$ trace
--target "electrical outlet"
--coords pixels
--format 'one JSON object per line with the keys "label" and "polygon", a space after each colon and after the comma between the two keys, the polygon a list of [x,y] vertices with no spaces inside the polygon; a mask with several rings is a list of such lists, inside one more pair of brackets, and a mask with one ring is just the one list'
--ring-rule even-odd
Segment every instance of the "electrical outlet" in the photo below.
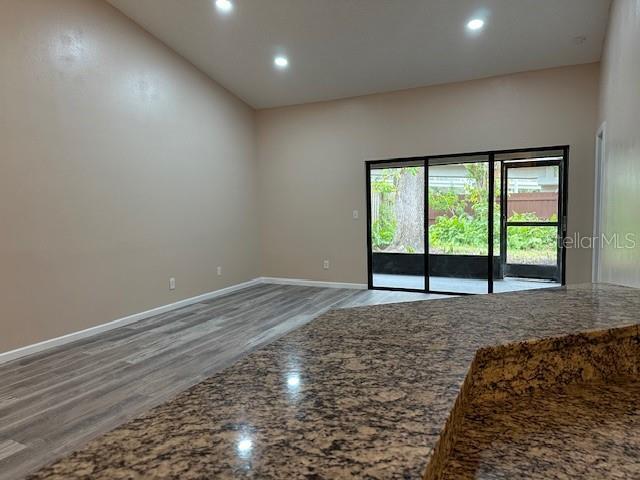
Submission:
{"label": "electrical outlet", "polygon": [[219,266],[217,268],[217,275],[220,276],[222,275],[222,268],[223,267]]}
{"label": "electrical outlet", "polygon": [[353,210],[353,219],[358,219],[359,217],[359,211],[357,210]]}
{"label": "electrical outlet", "polygon": [[323,269],[328,270],[330,268],[330,264],[329,260],[326,260],[326,258],[323,262]]}
{"label": "electrical outlet", "polygon": [[174,277],[170,277],[169,282],[169,289],[171,290],[175,290],[176,286],[176,281]]}

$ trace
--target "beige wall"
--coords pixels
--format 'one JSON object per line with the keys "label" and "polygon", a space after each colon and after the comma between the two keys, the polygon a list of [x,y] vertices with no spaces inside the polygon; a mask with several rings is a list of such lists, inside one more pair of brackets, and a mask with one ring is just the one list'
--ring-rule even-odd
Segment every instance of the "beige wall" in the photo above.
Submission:
{"label": "beige wall", "polygon": [[[0,352],[83,329],[262,275],[364,283],[366,279],[366,245],[364,160],[406,156],[562,144],[571,144],[569,230],[592,233],[593,145],[596,122],[599,66],[595,64],[548,70],[344,100],[255,112],[101,0],[0,0],[0,228],[0,298],[3,308],[0,324]],[[590,279],[590,250],[571,250],[567,273],[570,283]],[[168,290],[169,276],[177,277],[177,290]],[[331,260],[331,270],[322,270],[322,259]],[[354,208],[361,212],[358,220],[351,219]],[[216,276],[216,266],[223,266],[223,276]]]}
{"label": "beige wall", "polygon": [[[254,112],[106,3],[96,0],[0,0],[0,274],[0,352],[100,324],[114,319],[253,278],[258,275]],[[168,277],[176,276],[178,289],[169,292]],[[223,266],[223,277],[216,276],[217,265]]]}
{"label": "beige wall", "polygon": [[[615,0],[612,6],[602,65],[600,112],[600,121],[606,121],[605,136],[605,172],[603,230],[610,240],[615,233],[623,241],[625,235],[632,234],[637,248],[615,248],[606,245],[602,254],[601,280],[640,287],[640,0]],[[631,246],[629,242],[621,241],[621,246]]]}
{"label": "beige wall", "polygon": [[[567,144],[571,145],[569,189],[569,231],[591,235],[593,223],[594,136],[597,119],[599,64],[552,69],[323,103],[258,111],[258,146],[260,181],[261,255],[263,275],[362,283],[366,282],[366,239],[365,160],[433,154]],[[568,254],[568,282],[590,281],[591,250],[570,250]],[[325,258],[331,261],[331,270],[324,271],[321,264]],[[352,220],[353,209],[360,210],[360,219]]]}

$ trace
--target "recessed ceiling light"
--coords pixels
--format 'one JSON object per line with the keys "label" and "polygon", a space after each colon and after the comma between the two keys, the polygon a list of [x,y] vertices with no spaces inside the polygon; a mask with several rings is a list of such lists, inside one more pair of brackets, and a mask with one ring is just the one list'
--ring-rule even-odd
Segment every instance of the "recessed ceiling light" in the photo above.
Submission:
{"label": "recessed ceiling light", "polygon": [[467,23],[467,27],[469,30],[476,31],[482,29],[484,25],[484,20],[477,18],[471,20]]}
{"label": "recessed ceiling light", "polygon": [[228,13],[232,11],[233,9],[233,3],[229,0],[215,0],[215,4],[219,11],[223,12],[224,13]]}
{"label": "recessed ceiling light", "polygon": [[279,68],[282,69],[287,68],[289,64],[287,57],[283,56],[276,56],[274,59],[274,65]]}

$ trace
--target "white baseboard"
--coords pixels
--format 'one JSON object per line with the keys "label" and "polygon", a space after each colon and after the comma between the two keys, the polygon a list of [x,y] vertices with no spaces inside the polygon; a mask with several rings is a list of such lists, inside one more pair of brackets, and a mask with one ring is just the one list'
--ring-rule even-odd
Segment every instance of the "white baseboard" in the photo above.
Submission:
{"label": "white baseboard", "polygon": [[246,282],[178,301],[174,303],[158,307],[142,312],[134,314],[103,324],[83,330],[75,332],[3,353],[0,353],[0,364],[5,363],[26,356],[88,337],[110,330],[137,322],[141,320],[173,310],[218,297],[224,295],[262,283],[268,283],[262,281],[262,279],[257,278]]}
{"label": "white baseboard", "polygon": [[286,278],[270,277],[260,277],[259,280],[263,283],[287,285],[309,286],[316,287],[334,288],[353,289],[366,289],[368,288],[367,284],[351,283],[331,282]]}
{"label": "white baseboard", "polygon": [[246,282],[178,301],[174,303],[158,307],[111,321],[107,323],[23,347],[0,354],[0,364],[69,343],[120,327],[140,321],[147,318],[200,302],[208,300],[262,283],[273,284],[308,286],[331,288],[360,289],[368,289],[366,284],[331,282],[269,277],[259,277]]}

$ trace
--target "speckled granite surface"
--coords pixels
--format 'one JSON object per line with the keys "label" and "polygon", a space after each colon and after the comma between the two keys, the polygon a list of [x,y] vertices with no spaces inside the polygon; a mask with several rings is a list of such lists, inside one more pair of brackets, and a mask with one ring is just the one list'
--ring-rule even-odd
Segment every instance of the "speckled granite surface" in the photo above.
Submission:
{"label": "speckled granite surface", "polygon": [[[488,377],[479,392],[520,391],[534,379],[544,378],[539,384],[595,379],[619,372],[637,372],[637,352],[609,355],[621,341],[634,349],[638,344],[638,316],[640,309],[640,291],[621,287],[588,285],[557,289],[336,310],[239,361],[231,367],[183,393],[170,402],[88,444],[87,447],[36,473],[32,478],[364,478],[418,478],[442,464],[452,442],[437,442],[440,436],[458,428],[462,414],[453,408],[479,387],[471,381],[478,375]],[[555,356],[555,361],[547,362],[538,353]],[[572,336],[540,342],[535,339]],[[571,354],[556,353],[569,347]],[[511,354],[510,366],[503,367]],[[485,372],[497,367],[498,373]]]}
{"label": "speckled granite surface", "polygon": [[576,479],[640,479],[640,383],[636,381],[619,383],[595,383],[567,386],[552,392],[546,391],[522,397],[512,397],[496,403],[492,402],[477,404],[465,415],[462,427],[452,455],[445,465],[443,480],[458,480],[471,479],[482,480],[519,479],[540,480],[553,478]]}
{"label": "speckled granite surface", "polygon": [[620,378],[632,379],[637,378],[640,364],[640,330],[637,324],[600,330],[593,330],[560,336],[481,348],[476,353],[460,391],[431,457],[425,473],[425,480],[440,479],[445,463],[451,455],[455,440],[465,435],[463,425],[466,414],[475,410],[484,403],[491,402],[496,405],[503,401],[515,402],[518,398],[563,386]]}

